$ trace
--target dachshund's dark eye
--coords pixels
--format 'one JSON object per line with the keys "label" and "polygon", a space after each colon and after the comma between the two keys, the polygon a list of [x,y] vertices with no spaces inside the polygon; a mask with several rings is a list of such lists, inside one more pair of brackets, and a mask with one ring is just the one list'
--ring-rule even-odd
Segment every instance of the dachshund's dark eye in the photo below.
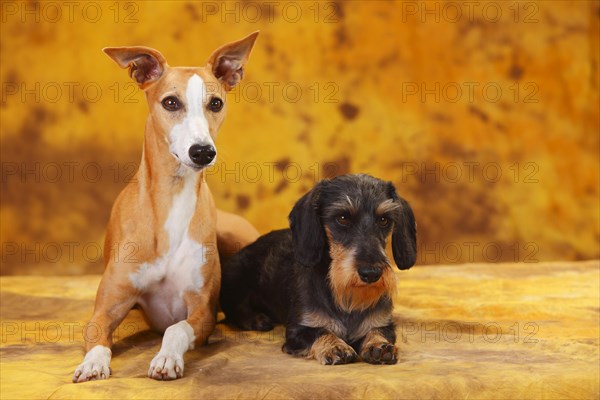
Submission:
{"label": "dachshund's dark eye", "polygon": [[161,103],[163,107],[164,108],[168,111],[173,112],[178,110],[181,108],[181,104],[177,97],[173,96],[169,96],[164,99],[163,99]]}
{"label": "dachshund's dark eye", "polygon": [[350,224],[350,218],[349,214],[342,214],[336,217],[337,224],[338,222],[340,225],[347,226]]}
{"label": "dachshund's dark eye", "polygon": [[387,217],[383,216],[379,217],[378,216],[377,222],[380,227],[387,227],[389,224],[389,220]]}
{"label": "dachshund's dark eye", "polygon": [[217,97],[212,97],[209,103],[208,108],[210,111],[214,112],[218,112],[222,109],[224,104],[222,99],[221,99]]}

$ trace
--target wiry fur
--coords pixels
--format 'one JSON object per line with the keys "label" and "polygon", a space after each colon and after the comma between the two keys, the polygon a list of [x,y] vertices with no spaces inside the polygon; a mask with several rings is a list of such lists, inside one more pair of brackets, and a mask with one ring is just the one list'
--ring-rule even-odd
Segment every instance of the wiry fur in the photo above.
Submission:
{"label": "wiry fur", "polygon": [[328,275],[328,279],[336,305],[342,310],[347,312],[358,311],[362,311],[372,307],[383,297],[393,298],[396,287],[396,277],[389,264],[382,266],[383,272],[381,277],[377,282],[369,284],[362,282],[356,272],[356,266],[354,262],[356,250],[352,249],[347,249],[342,245],[336,242],[331,237],[331,235],[326,227],[327,236],[329,241],[329,253],[332,261]]}
{"label": "wiry fur", "polygon": [[282,349],[289,354],[316,359],[325,365],[356,361],[358,353],[368,363],[396,363],[395,328],[391,318],[393,293],[396,287],[395,275],[385,253],[385,241],[391,234],[394,259],[399,269],[409,269],[416,262],[416,232],[414,216],[408,203],[397,195],[393,185],[367,175],[346,175],[321,182],[299,200],[290,214],[290,229],[275,231],[263,236],[230,259],[223,267],[221,304],[228,321],[243,329],[270,330],[274,323],[286,323],[286,341]]}

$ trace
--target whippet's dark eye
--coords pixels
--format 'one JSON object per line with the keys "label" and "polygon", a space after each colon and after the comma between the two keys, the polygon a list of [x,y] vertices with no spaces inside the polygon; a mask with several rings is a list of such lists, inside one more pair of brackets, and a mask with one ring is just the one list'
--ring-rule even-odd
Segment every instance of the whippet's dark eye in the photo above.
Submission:
{"label": "whippet's dark eye", "polygon": [[224,104],[222,99],[221,99],[217,97],[212,97],[208,105],[208,109],[213,112],[218,112],[222,109]]}
{"label": "whippet's dark eye", "polygon": [[383,217],[378,217],[377,222],[380,227],[384,227],[388,226],[389,222],[388,218],[381,216]]}
{"label": "whippet's dark eye", "polygon": [[347,226],[350,224],[350,216],[347,214],[342,214],[336,217],[337,224],[338,222],[340,225]]}
{"label": "whippet's dark eye", "polygon": [[171,112],[179,110],[181,108],[181,104],[177,98],[173,96],[169,96],[162,100],[161,104],[167,111],[171,111]]}

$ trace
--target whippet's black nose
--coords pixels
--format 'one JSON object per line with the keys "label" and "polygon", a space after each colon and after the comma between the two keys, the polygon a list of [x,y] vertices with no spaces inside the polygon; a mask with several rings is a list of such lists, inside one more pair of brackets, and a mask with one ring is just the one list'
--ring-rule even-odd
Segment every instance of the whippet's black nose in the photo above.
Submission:
{"label": "whippet's black nose", "polygon": [[189,149],[189,156],[192,161],[199,166],[204,166],[210,164],[214,159],[216,155],[216,152],[213,146],[209,145],[205,145],[193,144]]}
{"label": "whippet's black nose", "polygon": [[361,267],[357,270],[361,280],[366,283],[372,283],[377,282],[380,278],[382,274],[382,269],[377,267]]}

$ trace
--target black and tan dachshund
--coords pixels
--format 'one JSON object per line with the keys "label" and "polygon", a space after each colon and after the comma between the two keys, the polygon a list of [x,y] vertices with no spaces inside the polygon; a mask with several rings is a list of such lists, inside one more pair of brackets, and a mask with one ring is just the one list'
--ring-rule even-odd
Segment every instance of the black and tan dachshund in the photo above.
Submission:
{"label": "black and tan dachshund", "polygon": [[342,364],[356,361],[359,355],[366,362],[377,364],[393,364],[397,362],[396,335],[392,315],[392,299],[396,286],[396,278],[385,252],[386,239],[391,235],[393,255],[397,267],[403,271],[416,263],[416,224],[412,210],[408,203],[397,194],[393,184],[365,174],[341,176],[320,182],[297,202],[289,215],[290,229],[274,231],[261,237],[257,241],[243,249],[223,267],[221,302],[227,321],[245,330],[271,330],[275,323],[286,323],[286,337],[283,351],[296,356],[314,358],[322,364]]}

